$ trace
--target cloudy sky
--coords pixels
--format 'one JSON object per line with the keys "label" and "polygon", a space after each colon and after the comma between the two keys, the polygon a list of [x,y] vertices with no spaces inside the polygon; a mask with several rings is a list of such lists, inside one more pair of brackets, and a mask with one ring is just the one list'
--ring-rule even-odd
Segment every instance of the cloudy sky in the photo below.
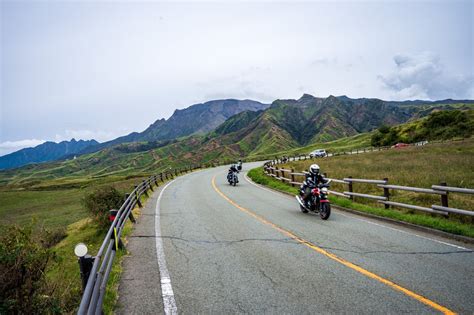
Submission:
{"label": "cloudy sky", "polygon": [[135,131],[141,131],[157,119],[169,117],[175,109],[213,99],[226,98],[252,99],[267,102],[280,98],[298,98],[304,93],[325,97],[329,95],[347,95],[351,97],[375,97],[389,100],[412,99],[474,99],[474,1],[359,1],[263,2],[257,3],[223,1],[219,2],[89,1],[0,1],[0,89],[0,155],[49,140],[58,141],[73,138],[107,140]]}

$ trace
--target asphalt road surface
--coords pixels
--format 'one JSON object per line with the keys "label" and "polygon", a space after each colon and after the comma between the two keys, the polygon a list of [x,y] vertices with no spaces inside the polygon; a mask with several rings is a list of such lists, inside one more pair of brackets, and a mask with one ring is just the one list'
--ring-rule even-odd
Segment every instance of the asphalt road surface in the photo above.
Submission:
{"label": "asphalt road surface", "polygon": [[131,254],[126,258],[119,290],[119,307],[117,312],[122,314],[271,313],[299,314],[310,313],[474,313],[474,257],[473,246],[347,213],[334,208],[329,220],[323,221],[315,214],[302,214],[294,198],[258,186],[246,180],[244,171],[261,164],[245,164],[235,188],[226,183],[227,167],[202,170],[180,177],[156,191],[145,207],[127,247]]}

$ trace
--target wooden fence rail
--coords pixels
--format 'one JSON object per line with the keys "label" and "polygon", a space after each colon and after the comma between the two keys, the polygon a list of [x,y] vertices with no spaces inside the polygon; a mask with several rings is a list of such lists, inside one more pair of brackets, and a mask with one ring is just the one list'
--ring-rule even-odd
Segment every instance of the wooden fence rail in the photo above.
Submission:
{"label": "wooden fence rail", "polygon": [[[328,190],[331,194],[353,200],[357,197],[375,200],[375,201],[384,205],[386,209],[393,207],[397,207],[404,208],[447,216],[452,213],[467,216],[474,216],[474,211],[449,207],[449,195],[452,193],[458,193],[474,195],[474,189],[466,188],[451,187],[444,183],[437,185],[432,185],[431,189],[396,185],[389,185],[388,178],[380,179],[359,179],[347,177],[342,179],[328,178],[333,182],[347,185],[347,190],[341,191]],[[297,177],[303,177],[308,172],[297,172],[293,169],[289,169],[279,168],[278,165],[282,163],[287,163],[291,158],[286,158],[275,159],[264,164],[263,168],[266,175],[271,176],[294,187],[302,184],[302,180],[298,182]],[[432,194],[440,196],[440,205],[432,205],[428,207],[392,201],[390,201],[391,191],[397,190],[408,191],[423,194]],[[381,195],[366,194],[354,192],[354,183],[360,183],[374,185],[383,190]],[[294,161],[298,160],[296,156],[292,160]]]}

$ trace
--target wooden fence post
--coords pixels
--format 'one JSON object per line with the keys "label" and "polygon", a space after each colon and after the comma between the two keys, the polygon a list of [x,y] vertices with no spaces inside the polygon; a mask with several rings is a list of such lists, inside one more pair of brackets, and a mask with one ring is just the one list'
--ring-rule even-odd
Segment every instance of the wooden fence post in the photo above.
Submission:
{"label": "wooden fence post", "polygon": [[[446,195],[441,195],[441,205],[444,207],[449,207],[448,202],[448,196],[449,192],[446,192]],[[440,186],[447,186],[447,184],[446,182],[442,182],[441,181]],[[446,215],[446,217],[449,217],[449,211]]]}
{"label": "wooden fence post", "polygon": [[[387,199],[387,201],[389,201],[390,193],[389,194],[389,189],[387,188],[383,188],[384,192],[384,197],[388,198]],[[384,205],[385,209],[389,209],[390,207],[390,205],[386,204]],[[386,186],[388,183],[388,178],[384,178],[385,182],[386,180]]]}
{"label": "wooden fence post", "polygon": [[292,173],[294,173],[294,169],[292,167],[291,172],[291,182],[292,182],[291,186],[294,187],[295,187],[295,183],[294,185],[295,179],[295,175]]}
{"label": "wooden fence post", "polygon": [[278,179],[279,176],[280,178],[279,173],[279,169],[277,166],[275,170],[276,178]]}
{"label": "wooden fence post", "polygon": [[[354,182],[350,181],[348,183],[348,189],[351,194],[353,191],[353,183]],[[354,196],[352,195],[350,195],[349,199],[353,201],[354,201]],[[347,177],[351,179],[353,177],[351,176]]]}

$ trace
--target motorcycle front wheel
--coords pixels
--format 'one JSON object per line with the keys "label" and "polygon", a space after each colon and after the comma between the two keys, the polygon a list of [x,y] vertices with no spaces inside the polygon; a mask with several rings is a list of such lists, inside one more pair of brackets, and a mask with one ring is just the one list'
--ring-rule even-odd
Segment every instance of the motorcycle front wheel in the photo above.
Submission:
{"label": "motorcycle front wheel", "polygon": [[301,212],[306,213],[308,213],[308,210],[302,206],[300,204],[300,208]]}
{"label": "motorcycle front wheel", "polygon": [[326,202],[321,204],[320,216],[322,220],[327,220],[329,217],[331,212],[330,203]]}

